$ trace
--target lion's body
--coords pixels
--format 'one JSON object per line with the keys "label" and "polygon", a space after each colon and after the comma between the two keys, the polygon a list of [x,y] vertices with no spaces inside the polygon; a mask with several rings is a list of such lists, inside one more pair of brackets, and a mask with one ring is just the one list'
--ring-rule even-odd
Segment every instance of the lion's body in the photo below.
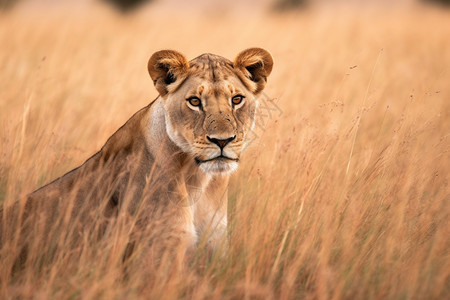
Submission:
{"label": "lion's body", "polygon": [[[147,243],[160,249],[177,248],[183,254],[197,244],[202,237],[212,249],[216,249],[225,236],[227,221],[227,189],[230,173],[236,168],[247,132],[253,123],[256,104],[249,102],[245,106],[230,105],[229,99],[238,92],[247,96],[255,96],[260,92],[271,69],[271,57],[266,67],[268,71],[257,81],[234,69],[248,57],[239,57],[242,61],[231,62],[218,56],[204,55],[188,63],[179,53],[172,51],[159,51],[149,60],[149,71],[160,94],[154,102],[139,111],[111,136],[101,150],[87,160],[84,164],[29,195],[21,204],[16,204],[15,213],[6,213],[6,220],[0,221],[6,228],[10,224],[21,226],[24,240],[36,226],[50,230],[60,214],[66,215],[63,219],[80,227],[73,230],[75,240],[82,237],[83,231],[91,229],[89,224],[105,224],[97,229],[100,233],[104,231],[111,218],[124,212],[128,215],[135,232],[142,232],[156,224],[163,228],[156,238],[141,236],[148,239]],[[186,99],[197,98],[197,93],[202,100],[202,107],[185,103]],[[45,220],[29,217],[44,211]],[[12,219],[16,218],[23,221],[17,223]],[[256,66],[254,62],[247,68]]]}

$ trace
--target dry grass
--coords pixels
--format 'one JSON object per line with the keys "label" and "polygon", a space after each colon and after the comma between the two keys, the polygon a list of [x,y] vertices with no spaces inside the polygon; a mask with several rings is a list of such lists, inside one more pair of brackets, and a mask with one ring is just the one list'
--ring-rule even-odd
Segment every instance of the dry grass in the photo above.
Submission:
{"label": "dry grass", "polygon": [[12,276],[7,267],[18,250],[12,246],[1,248],[0,298],[108,299],[149,298],[387,299],[444,299],[450,296],[449,218],[450,208],[449,175],[450,123],[450,20],[448,12],[425,9],[360,11],[328,9],[283,15],[225,16],[178,15],[173,21],[147,11],[123,18],[97,7],[87,11],[78,10],[63,13],[22,10],[0,15],[0,202],[13,201],[81,163],[102,146],[105,140],[136,111],[157,95],[146,72],[146,62],[151,53],[162,48],[175,48],[191,57],[210,51],[231,58],[242,49],[256,45],[270,50],[276,62],[266,90],[283,111],[264,118],[264,125],[257,132],[260,137],[246,153],[244,163],[230,186],[230,248],[227,256],[208,259],[200,248],[195,261],[183,274],[165,273],[156,278],[146,276],[138,262],[130,263],[127,277],[121,273],[121,251],[124,239],[110,237],[92,245],[86,241],[75,254],[59,253],[51,264],[45,264],[36,252],[21,274]]}

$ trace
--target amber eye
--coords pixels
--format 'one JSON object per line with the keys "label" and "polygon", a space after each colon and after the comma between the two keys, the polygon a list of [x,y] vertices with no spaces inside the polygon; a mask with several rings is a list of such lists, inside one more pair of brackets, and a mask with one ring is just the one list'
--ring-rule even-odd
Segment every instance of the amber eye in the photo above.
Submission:
{"label": "amber eye", "polygon": [[199,98],[195,97],[191,97],[186,100],[190,103],[188,104],[190,104],[195,107],[197,107],[201,106],[201,100]]}
{"label": "amber eye", "polygon": [[245,97],[241,95],[236,95],[238,96],[234,96],[232,99],[233,106],[234,105],[238,105],[242,102]]}

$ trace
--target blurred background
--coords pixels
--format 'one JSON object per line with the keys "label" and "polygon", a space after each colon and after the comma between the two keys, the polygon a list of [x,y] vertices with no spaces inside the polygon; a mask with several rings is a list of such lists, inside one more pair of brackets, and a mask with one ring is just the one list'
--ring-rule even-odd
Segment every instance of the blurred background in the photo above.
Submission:
{"label": "blurred background", "polygon": [[124,13],[128,13],[135,10],[144,8],[150,5],[154,7],[162,7],[173,10],[183,10],[187,8],[191,10],[195,10],[224,12],[223,9],[227,11],[236,11],[244,9],[248,9],[253,11],[268,10],[276,10],[280,11],[302,9],[312,5],[333,5],[337,4],[344,5],[354,4],[361,5],[389,5],[410,4],[416,2],[433,3],[444,6],[450,4],[450,0],[354,0],[258,0],[249,0],[239,1],[235,0],[227,1],[213,0],[209,1],[205,0],[184,1],[180,0],[58,0],[0,0],[0,7],[3,9],[10,9],[20,4],[25,5],[50,6],[60,5],[81,6],[90,6],[95,5],[95,2],[108,4],[118,10]]}
{"label": "blurred background", "polygon": [[262,9],[287,10],[304,8],[308,5],[338,4],[357,4],[362,5],[375,4],[380,4],[397,5],[401,3],[426,2],[444,5],[448,5],[450,2],[449,0],[362,0],[258,0],[249,0],[239,1],[235,0],[227,1],[213,0],[209,1],[205,0],[196,0],[187,2],[180,0],[59,0],[0,0],[3,9],[8,9],[16,5],[21,2],[26,2],[38,5],[54,5],[58,4],[83,5],[92,5],[93,2],[104,2],[109,4],[122,12],[127,12],[141,8],[151,3],[155,6],[164,6],[173,9],[182,9],[186,7],[197,9],[210,9],[219,11],[224,8],[234,10],[238,10],[246,7],[259,10]]}
{"label": "blurred background", "polygon": [[[208,51],[232,59],[243,49],[256,46],[267,49],[274,57],[274,67],[265,90],[266,99],[281,110],[262,112],[256,131],[257,139],[245,153],[241,166],[230,185],[229,200],[231,242],[229,259],[218,258],[203,269],[190,269],[189,276],[152,285],[137,263],[134,276],[127,280],[121,277],[122,259],[113,238],[96,248],[87,243],[80,260],[60,260],[58,264],[42,268],[39,261],[28,264],[26,276],[18,279],[0,268],[0,298],[98,299],[151,298],[187,298],[350,299],[448,299],[450,271],[449,247],[450,101],[450,20],[449,0],[386,0],[377,1],[301,0],[193,1],[171,0],[0,0],[0,203],[15,200],[81,164],[101,147],[109,137],[139,109],[149,104],[157,95],[147,71],[147,61],[153,52],[163,49],[176,49],[191,59]],[[0,249],[0,257],[12,260],[11,249]]]}

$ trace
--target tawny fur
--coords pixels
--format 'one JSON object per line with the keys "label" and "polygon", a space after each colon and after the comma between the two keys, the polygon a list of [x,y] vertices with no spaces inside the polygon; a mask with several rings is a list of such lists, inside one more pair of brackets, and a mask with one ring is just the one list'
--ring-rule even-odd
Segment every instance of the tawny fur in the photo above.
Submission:
{"label": "tawny fur", "polygon": [[[200,238],[205,238],[209,247],[213,250],[222,242],[226,232],[227,220],[227,188],[230,174],[237,166],[246,136],[254,121],[257,95],[261,92],[272,69],[273,62],[269,53],[263,49],[253,48],[241,52],[233,63],[225,58],[210,54],[205,54],[189,62],[182,54],[171,50],[158,51],[150,59],[148,65],[150,75],[160,96],[149,105],[136,113],[115,133],[111,136],[102,148],[82,165],[29,195],[26,200],[5,209],[1,214],[2,240],[8,239],[15,226],[21,226],[21,240],[25,243],[37,226],[47,232],[64,215],[63,221],[73,224],[74,244],[90,226],[100,219],[106,221],[98,229],[100,236],[112,218],[124,211],[128,215],[136,238],[145,239],[156,259],[169,249],[174,249],[182,257],[197,244]],[[158,239],[136,234],[156,223],[162,224],[163,232],[157,235]],[[210,138],[225,139],[233,136],[233,141],[221,149]],[[186,99],[195,96],[202,100],[202,108],[189,106]],[[246,100],[238,108],[229,101],[237,94],[244,96]],[[231,159],[213,159],[221,154]]]}

